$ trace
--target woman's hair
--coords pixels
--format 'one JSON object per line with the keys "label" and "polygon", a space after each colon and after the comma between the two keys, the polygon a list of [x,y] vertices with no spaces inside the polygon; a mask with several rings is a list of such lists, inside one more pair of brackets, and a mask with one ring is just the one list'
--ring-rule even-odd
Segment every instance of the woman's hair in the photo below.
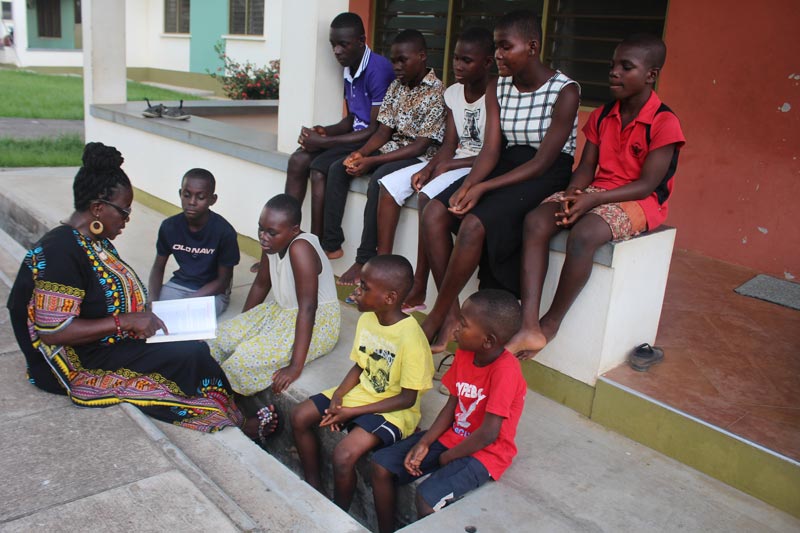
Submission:
{"label": "woman's hair", "polygon": [[116,188],[121,187],[131,189],[130,180],[121,167],[124,160],[120,152],[114,148],[98,142],[91,142],[85,146],[82,158],[83,164],[76,174],[73,185],[74,207],[77,211],[84,211],[88,209],[92,202],[98,199],[108,199],[113,193]]}

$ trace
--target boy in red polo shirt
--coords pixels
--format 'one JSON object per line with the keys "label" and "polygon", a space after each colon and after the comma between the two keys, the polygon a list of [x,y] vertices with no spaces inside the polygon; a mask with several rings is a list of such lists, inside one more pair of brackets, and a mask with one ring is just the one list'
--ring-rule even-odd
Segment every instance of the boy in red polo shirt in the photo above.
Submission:
{"label": "boy in red polo shirt", "polygon": [[503,346],[520,325],[520,305],[512,294],[503,290],[490,289],[480,291],[469,297],[461,308],[458,325],[454,333],[458,346],[452,366],[442,378],[442,383],[450,391],[450,397],[427,432],[419,432],[391,446],[375,452],[372,457],[372,484],[379,532],[394,531],[395,485],[409,483],[423,475],[433,473],[417,487],[416,507],[420,518],[435,512],[491,479],[498,480],[511,463],[517,451],[514,439],[523,408],[527,387],[521,372],[520,363]]}
{"label": "boy in red polo shirt", "polygon": [[[679,151],[685,142],[678,118],[652,90],[666,58],[666,47],[662,40],[654,36],[641,34],[629,37],[616,48],[609,73],[610,91],[615,100],[592,113],[583,129],[587,140],[579,163],[566,190],[552,195],[525,217],[521,279],[523,314],[522,328],[505,347],[522,359],[532,358],[556,335],[564,317],[590,276],[594,252],[607,241],[628,239],[644,231],[655,230],[667,217],[667,201],[672,189]],[[563,228],[570,228],[566,257],[552,305],[545,315],[539,318],[542,289],[547,270],[550,238]]]}

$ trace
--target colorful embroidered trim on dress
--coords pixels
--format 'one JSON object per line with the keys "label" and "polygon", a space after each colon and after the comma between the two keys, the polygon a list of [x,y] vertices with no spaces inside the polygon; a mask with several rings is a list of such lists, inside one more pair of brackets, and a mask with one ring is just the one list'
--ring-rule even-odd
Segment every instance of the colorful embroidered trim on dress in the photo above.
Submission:
{"label": "colorful embroidered trim on dress", "polygon": [[[105,293],[107,309],[109,315],[132,312],[132,313],[145,311],[147,300],[147,293],[144,285],[135,273],[125,262],[120,259],[117,251],[107,238],[99,242],[101,248],[98,252],[93,246],[92,242],[76,230],[72,230],[78,243],[88,256],[89,263]],[[128,336],[126,331],[122,336],[112,335],[102,338],[100,342],[106,344],[113,344]]]}
{"label": "colorful embroidered trim on dress", "polygon": [[35,310],[35,328],[40,331],[47,332],[57,331],[68,325],[69,321],[80,314],[81,303],[85,294],[83,290],[48,281],[36,280],[34,284],[34,288],[32,297]]}
{"label": "colorful embroidered trim on dress", "polygon": [[233,400],[220,379],[203,379],[194,396],[188,396],[172,381],[157,373],[142,374],[126,369],[110,371],[83,368],[77,355],[71,347],[67,346],[54,354],[52,362],[58,373],[66,378],[68,393],[74,403],[85,406],[96,407],[127,403],[141,407],[162,406],[170,407],[171,412],[181,419],[173,422],[177,425],[205,432],[213,432],[228,426],[240,426],[244,423],[243,415],[236,408]]}

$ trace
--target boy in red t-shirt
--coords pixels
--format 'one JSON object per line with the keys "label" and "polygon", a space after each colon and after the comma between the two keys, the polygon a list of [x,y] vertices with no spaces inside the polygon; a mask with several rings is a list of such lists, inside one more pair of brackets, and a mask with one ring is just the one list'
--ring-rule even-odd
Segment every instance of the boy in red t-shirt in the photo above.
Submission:
{"label": "boy in red t-shirt", "polygon": [[520,326],[520,305],[512,294],[499,290],[483,290],[474,294],[464,303],[455,336],[459,346],[452,365],[441,381],[450,391],[449,399],[428,431],[421,432],[373,454],[372,484],[380,532],[394,531],[395,488],[397,484],[406,484],[425,474],[434,473],[417,487],[417,510],[420,518],[439,510],[492,478],[497,481],[510,464],[517,451],[514,440],[527,389],[519,362],[503,345]]}
{"label": "boy in red t-shirt", "polygon": [[[609,74],[610,91],[615,101],[592,112],[583,130],[586,140],[582,156],[566,190],[549,197],[525,217],[521,274],[523,317],[522,327],[505,347],[522,359],[531,358],[555,337],[566,314],[590,276],[594,252],[608,241],[626,240],[644,231],[652,231],[665,221],[667,214],[667,199],[671,192],[679,152],[685,141],[678,118],[659,98],[652,89],[666,59],[666,46],[659,37],[639,33],[626,39],[615,49]],[[551,308],[539,319],[542,290],[547,270],[550,239],[564,228],[570,229],[565,260]]]}

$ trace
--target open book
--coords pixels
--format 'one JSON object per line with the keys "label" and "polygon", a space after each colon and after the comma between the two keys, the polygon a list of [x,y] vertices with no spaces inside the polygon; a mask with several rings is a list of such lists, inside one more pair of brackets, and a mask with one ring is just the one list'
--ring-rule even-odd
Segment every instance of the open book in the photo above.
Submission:
{"label": "open book", "polygon": [[181,299],[177,300],[158,301],[152,302],[152,311],[164,322],[170,334],[165,334],[163,330],[159,330],[156,335],[147,339],[147,343],[154,343],[193,340],[202,340],[216,338],[216,317],[215,300],[213,296]]}

